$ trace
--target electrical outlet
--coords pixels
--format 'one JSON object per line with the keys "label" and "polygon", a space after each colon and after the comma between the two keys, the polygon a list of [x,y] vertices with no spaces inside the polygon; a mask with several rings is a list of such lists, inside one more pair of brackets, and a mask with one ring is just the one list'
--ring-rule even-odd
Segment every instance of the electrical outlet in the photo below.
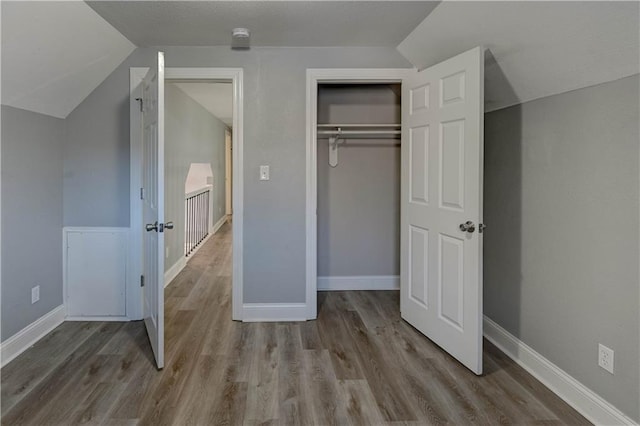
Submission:
{"label": "electrical outlet", "polygon": [[34,304],[39,301],[40,295],[39,297],[40,290],[40,286],[38,285],[31,289],[31,303]]}
{"label": "electrical outlet", "polygon": [[614,351],[611,349],[599,343],[598,348],[598,365],[610,373],[614,375]]}

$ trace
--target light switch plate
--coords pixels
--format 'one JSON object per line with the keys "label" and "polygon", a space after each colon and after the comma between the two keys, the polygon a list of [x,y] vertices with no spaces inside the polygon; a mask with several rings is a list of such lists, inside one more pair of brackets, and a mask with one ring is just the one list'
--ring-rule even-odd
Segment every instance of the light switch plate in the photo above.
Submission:
{"label": "light switch plate", "polygon": [[268,181],[270,178],[270,170],[269,165],[261,165],[260,168],[260,180],[263,181]]}

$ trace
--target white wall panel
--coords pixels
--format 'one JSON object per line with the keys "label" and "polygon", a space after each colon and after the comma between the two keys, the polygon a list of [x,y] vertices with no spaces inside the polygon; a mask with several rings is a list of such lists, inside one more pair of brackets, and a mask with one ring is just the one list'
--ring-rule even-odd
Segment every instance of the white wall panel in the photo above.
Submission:
{"label": "white wall panel", "polygon": [[64,228],[65,282],[67,313],[70,318],[83,317],[126,317],[127,242],[128,228]]}

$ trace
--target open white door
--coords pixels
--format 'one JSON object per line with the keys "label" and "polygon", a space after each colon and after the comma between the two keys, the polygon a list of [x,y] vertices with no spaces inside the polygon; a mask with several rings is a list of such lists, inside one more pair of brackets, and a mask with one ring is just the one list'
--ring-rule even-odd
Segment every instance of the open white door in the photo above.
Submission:
{"label": "open white door", "polygon": [[165,227],[164,220],[164,55],[159,51],[156,66],[151,67],[143,81],[142,109],[143,113],[143,165],[142,176],[143,188],[141,196],[143,207],[143,258],[142,262],[143,280],[143,317],[158,368],[163,368],[164,362],[164,232]]}
{"label": "open white door", "polygon": [[401,227],[401,317],[475,373],[482,374],[482,254],[483,134],[483,106],[484,50],[478,47],[417,73],[402,82]]}

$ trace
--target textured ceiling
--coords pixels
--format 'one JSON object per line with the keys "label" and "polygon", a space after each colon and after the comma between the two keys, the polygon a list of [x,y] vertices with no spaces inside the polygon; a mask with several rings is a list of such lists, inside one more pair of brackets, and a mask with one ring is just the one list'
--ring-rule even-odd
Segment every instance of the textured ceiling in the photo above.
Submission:
{"label": "textured ceiling", "polygon": [[232,120],[233,92],[231,83],[185,82],[172,83],[187,95],[202,106],[213,115],[218,118],[230,128],[233,124]]}
{"label": "textured ceiling", "polygon": [[531,100],[633,75],[640,72],[639,57],[640,47],[639,2],[480,2],[443,2],[398,46],[398,50],[419,68],[424,68],[481,44],[488,49],[485,71],[485,109],[489,111]]}
{"label": "textured ceiling", "polygon": [[2,59],[2,104],[33,111],[57,117],[64,118],[89,94],[134,50],[135,46],[83,2],[77,1],[56,2],[2,1],[2,39],[1,43]]}
{"label": "textured ceiling", "polygon": [[397,46],[428,14],[438,3],[427,1],[189,1],[88,1],[89,5],[120,32],[138,46],[182,46],[231,45],[231,30],[236,27],[246,27],[251,30],[251,46]]}

